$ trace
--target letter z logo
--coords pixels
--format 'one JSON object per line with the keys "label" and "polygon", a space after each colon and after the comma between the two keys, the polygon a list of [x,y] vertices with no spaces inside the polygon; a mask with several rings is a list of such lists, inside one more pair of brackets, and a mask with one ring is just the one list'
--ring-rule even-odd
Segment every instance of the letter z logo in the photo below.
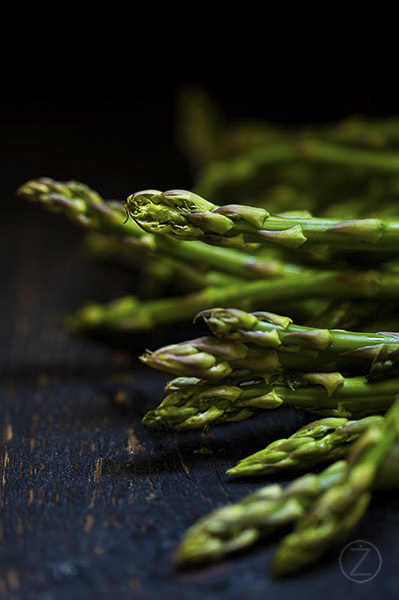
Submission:
{"label": "letter z logo", "polygon": [[357,583],[364,583],[374,578],[378,573],[382,564],[381,556],[377,548],[372,544],[364,540],[357,540],[347,545],[341,553],[339,560],[340,567],[343,574],[349,579]]}

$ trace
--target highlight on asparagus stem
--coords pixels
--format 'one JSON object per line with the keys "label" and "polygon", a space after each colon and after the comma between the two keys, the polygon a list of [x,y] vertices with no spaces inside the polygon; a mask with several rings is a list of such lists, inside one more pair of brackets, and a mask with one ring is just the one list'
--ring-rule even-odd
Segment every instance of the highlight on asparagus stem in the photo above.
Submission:
{"label": "highlight on asparagus stem", "polygon": [[173,190],[162,192],[155,190],[145,190],[129,196],[125,204],[128,212],[138,225],[148,232],[155,234],[167,234],[181,239],[190,240],[199,239],[216,245],[242,247],[249,243],[271,243],[294,249],[308,244],[315,245],[329,245],[335,250],[351,250],[395,252],[399,249],[399,220],[370,218],[346,220],[342,221],[331,219],[314,218],[306,212],[281,215],[272,215],[266,210],[262,208],[234,204],[218,206],[191,192],[183,190]]}
{"label": "highlight on asparagus stem", "polygon": [[207,428],[221,423],[244,420],[252,416],[256,411],[276,408],[284,404],[305,410],[321,416],[360,417],[384,412],[392,403],[397,392],[399,383],[398,378],[369,383],[365,377],[344,377],[339,373],[306,373],[292,377],[285,381],[284,377],[271,377],[270,383],[265,383],[264,378],[245,378],[238,382],[228,378],[215,384],[201,380],[174,380],[172,389],[158,407],[147,412],[143,419],[144,426],[151,431]]}
{"label": "highlight on asparagus stem", "polygon": [[294,531],[283,539],[277,551],[273,564],[273,571],[277,576],[292,574],[309,566],[320,559],[330,548],[346,538],[363,516],[371,498],[371,491],[379,471],[383,466],[387,456],[398,441],[399,427],[399,398],[385,415],[382,427],[372,427],[358,440],[348,458],[348,463],[344,472],[337,482],[323,493],[297,523]]}
{"label": "highlight on asparagus stem", "polygon": [[378,415],[374,415],[357,420],[352,420],[334,417],[318,420],[308,424],[301,428],[287,439],[280,439],[271,443],[263,449],[241,460],[238,464],[227,471],[228,475],[236,477],[267,475],[287,470],[301,470],[310,469],[319,464],[347,456],[355,440],[372,425],[380,425],[384,418]]}
{"label": "highlight on asparagus stem", "polygon": [[[217,561],[227,554],[247,548],[281,529],[298,521],[312,506],[318,497],[339,482],[347,468],[347,463],[343,460],[335,462],[318,474],[309,473],[299,477],[284,487],[278,484],[272,484],[261,487],[238,502],[222,507],[203,517],[186,532],[175,554],[175,561],[182,566]],[[398,446],[392,448],[386,460],[382,464],[372,485],[375,490],[391,489],[399,487]]]}

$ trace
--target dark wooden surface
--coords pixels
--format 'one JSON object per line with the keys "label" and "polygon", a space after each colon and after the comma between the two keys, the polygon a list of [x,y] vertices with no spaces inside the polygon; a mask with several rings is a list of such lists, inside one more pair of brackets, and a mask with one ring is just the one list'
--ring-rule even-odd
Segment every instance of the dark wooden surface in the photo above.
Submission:
{"label": "dark wooden surface", "polygon": [[[367,518],[350,539],[364,538],[377,546],[383,559],[380,574],[370,582],[362,585],[350,581],[340,572],[337,553],[309,573],[284,581],[273,581],[268,572],[276,540],[208,568],[178,573],[174,570],[171,556],[184,531],[197,519],[215,507],[237,500],[261,482],[231,483],[224,471],[239,458],[290,432],[303,421],[291,411],[274,411],[243,423],[218,428],[207,433],[195,432],[177,435],[151,435],[142,428],[140,419],[146,409],[159,403],[166,378],[140,366],[136,354],[143,349],[184,338],[194,333],[191,327],[134,336],[120,345],[74,339],[63,332],[62,316],[91,299],[106,300],[135,290],[134,276],[124,270],[93,264],[81,250],[82,234],[70,224],[33,206],[24,206],[14,199],[14,188],[28,177],[46,174],[61,177],[75,176],[91,183],[89,162],[83,168],[77,156],[55,150],[56,132],[51,128],[51,156],[39,144],[37,155],[21,135],[7,151],[12,177],[3,169],[7,185],[3,193],[0,233],[0,412],[0,562],[0,597],[27,600],[87,600],[115,598],[176,599],[256,599],[373,597],[396,598],[399,594],[398,575],[399,500],[397,496],[374,499]],[[123,190],[128,178],[127,170],[103,175],[109,190],[120,175],[116,189]],[[114,401],[124,396],[133,400],[128,411]],[[135,189],[142,186],[139,169],[135,171]],[[100,181],[101,164],[96,164],[94,181]],[[213,450],[212,454],[194,453],[203,446]],[[166,182],[166,173],[161,173],[158,181]]]}

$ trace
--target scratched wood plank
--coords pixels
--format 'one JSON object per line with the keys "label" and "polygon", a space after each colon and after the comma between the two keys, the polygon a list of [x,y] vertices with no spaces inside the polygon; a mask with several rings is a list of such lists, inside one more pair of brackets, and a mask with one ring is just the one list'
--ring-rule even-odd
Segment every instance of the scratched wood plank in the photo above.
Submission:
{"label": "scratched wood plank", "polygon": [[[150,372],[138,364],[137,353],[146,345],[152,347],[191,335],[191,327],[134,337],[118,345],[69,337],[62,328],[62,316],[91,298],[104,299],[132,291],[134,284],[130,272],[94,264],[82,255],[80,232],[57,218],[30,207],[22,214],[9,214],[2,223],[0,262],[2,281],[0,312],[2,316],[0,355],[1,362],[0,539],[0,595],[11,598],[49,599],[142,598],[238,598],[244,594],[249,598],[289,598],[304,594],[311,598],[327,593],[332,598],[382,593],[388,598],[397,596],[398,527],[399,503],[397,498],[374,500],[369,518],[354,535],[377,544],[383,559],[381,575],[362,587],[347,580],[339,570],[337,555],[310,573],[289,581],[275,582],[267,575],[274,544],[259,545],[250,552],[227,559],[209,568],[178,573],[173,569],[172,554],[185,529],[201,516],[220,505],[237,500],[261,483],[230,483],[224,470],[243,456],[281,435],[286,435],[303,420],[290,411],[279,411],[210,431],[154,436],[143,430],[140,420],[145,410],[159,402],[166,377]],[[212,449],[212,455],[194,453],[203,446]],[[131,399],[128,407],[120,399]]]}

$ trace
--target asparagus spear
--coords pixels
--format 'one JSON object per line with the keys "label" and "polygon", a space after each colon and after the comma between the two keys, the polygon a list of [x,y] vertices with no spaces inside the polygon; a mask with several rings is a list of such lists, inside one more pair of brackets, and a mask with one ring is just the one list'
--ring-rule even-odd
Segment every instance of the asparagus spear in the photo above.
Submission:
{"label": "asparagus spear", "polygon": [[72,315],[69,321],[70,328],[79,331],[87,331],[99,329],[105,329],[128,332],[153,328],[164,324],[193,319],[201,311],[216,306],[234,306],[245,309],[258,308],[267,304],[271,307],[284,301],[314,298],[399,298],[399,277],[394,273],[380,273],[375,271],[347,273],[335,271],[309,270],[300,274],[272,279],[249,282],[245,285],[241,283],[219,287],[209,287],[194,293],[183,296],[145,301],[141,301],[133,296],[124,297],[105,305],[97,304],[90,304]]}
{"label": "asparagus spear", "polygon": [[[217,305],[233,303],[246,308],[256,308],[264,303],[299,297],[328,296],[326,284],[332,297],[359,297],[372,295],[383,296],[399,295],[397,278],[392,274],[381,277],[377,274],[368,274],[344,277],[340,274],[331,273],[331,282],[326,274],[309,272],[304,279],[298,275],[302,272],[299,268],[281,264],[274,260],[259,260],[242,252],[226,248],[212,248],[200,242],[178,242],[165,237],[148,235],[131,221],[123,225],[123,210],[120,203],[104,202],[97,193],[86,186],[75,182],[57,182],[50,179],[41,179],[28,182],[20,188],[19,194],[61,213],[87,228],[121,237],[132,250],[142,251],[154,257],[165,256],[207,265],[238,277],[266,277],[280,272],[293,274],[292,284],[286,285],[285,278],[278,278],[270,288],[253,281],[255,287],[247,290],[241,285],[226,286],[226,294],[220,295],[214,287],[207,288],[199,293],[185,297],[146,304],[140,304],[136,298],[122,299],[109,306],[91,305],[80,311],[69,321],[79,329],[114,328],[121,330],[134,330],[192,318],[202,309]],[[115,316],[109,313],[115,309]]]}
{"label": "asparagus spear", "polygon": [[[310,315],[304,318],[305,325],[313,328],[332,329],[353,329],[358,327],[364,321],[368,322],[376,314],[379,307],[378,301],[366,300],[357,301],[333,299],[324,307],[316,313]],[[369,328],[370,333],[377,330]]]}
{"label": "asparagus spear", "polygon": [[[360,300],[344,300],[334,299],[324,305],[315,306],[315,310],[299,313],[299,317],[295,316],[295,320],[304,322],[305,325],[313,328],[354,330],[367,333],[373,332],[374,333],[383,331],[388,332],[398,332],[399,329],[398,302],[394,300],[384,302],[384,312],[381,311],[381,303],[377,300],[364,299]],[[282,312],[294,315],[294,313],[289,306]],[[303,307],[307,309],[307,303]],[[314,302],[324,302],[320,300]]]}
{"label": "asparagus spear", "polygon": [[305,469],[312,468],[321,463],[345,457],[348,453],[354,441],[372,425],[379,425],[383,420],[382,416],[373,415],[359,420],[351,420],[343,418],[325,418],[306,425],[300,429],[287,439],[280,439],[273,442],[263,449],[242,460],[235,466],[226,472],[233,477],[266,475],[289,469]]}
{"label": "asparagus spear", "polygon": [[263,121],[240,122],[233,125],[226,124],[220,108],[211,96],[202,89],[188,86],[179,92],[177,110],[179,136],[182,140],[184,150],[196,164],[202,165],[227,156],[241,155],[260,146],[270,145],[288,138],[294,139],[300,133],[309,137],[331,141],[339,143],[364,145],[368,148],[382,148],[399,142],[399,122],[398,118],[364,119],[358,116],[351,116],[342,121],[319,126],[303,128],[282,126]]}
{"label": "asparagus spear", "polygon": [[[306,474],[296,479],[285,487],[275,484],[264,486],[235,503],[218,509],[202,518],[187,531],[176,552],[175,559],[180,565],[211,562],[218,560],[227,554],[249,547],[261,538],[265,538],[279,529],[294,523],[309,510],[320,495],[335,486],[345,472],[347,464],[342,460],[334,463],[318,474]],[[382,464],[376,478],[373,482],[373,489],[379,490],[396,488],[399,484],[398,451],[397,445]]]}
{"label": "asparagus spear", "polygon": [[323,329],[294,325],[290,318],[267,312],[260,312],[250,313],[234,308],[217,308],[201,312],[197,317],[202,317],[213,334],[223,340],[230,340],[240,343],[250,343],[265,347],[279,348],[296,347],[302,349],[313,349],[325,351],[334,356],[340,355],[349,356],[363,356],[371,361],[377,358],[383,347],[395,352],[399,350],[399,334],[394,332],[390,333],[372,333],[352,332],[343,330]]}
{"label": "asparagus spear", "polygon": [[234,187],[238,184],[242,185],[258,179],[260,174],[268,167],[300,160],[312,161],[316,164],[335,165],[339,167],[360,168],[366,173],[397,174],[399,167],[399,157],[398,153],[387,151],[362,149],[358,147],[352,147],[317,139],[306,139],[307,134],[301,136],[282,139],[272,144],[264,144],[232,159],[213,161],[204,171],[201,178],[196,187],[201,193],[205,193],[212,198],[217,198],[222,190],[227,184]]}
{"label": "asparagus spear", "polygon": [[397,377],[399,374],[399,345],[395,346],[384,345],[374,358],[370,369],[367,376],[369,381],[377,381],[384,378],[391,377]]}
{"label": "asparagus spear", "polygon": [[389,118],[365,119],[355,115],[349,117],[342,121],[328,126],[320,133],[326,133],[326,138],[330,141],[341,143],[358,144],[368,147],[382,148],[392,146],[397,147],[399,142],[399,119],[395,117]]}
{"label": "asparagus spear", "polygon": [[221,146],[223,142],[223,119],[218,105],[201,89],[192,87],[181,90],[177,98],[177,128],[178,140],[184,152],[192,163],[200,167],[214,160],[220,156]]}
{"label": "asparagus spear", "polygon": [[179,376],[191,376],[204,379],[215,380],[233,375],[237,372],[243,375],[254,373],[274,373],[282,369],[287,369],[301,371],[335,371],[343,369],[350,369],[356,366],[359,373],[363,369],[367,373],[367,361],[335,358],[327,353],[321,353],[313,349],[306,349],[301,352],[290,352],[291,348],[282,347],[283,352],[272,349],[265,349],[238,341],[224,340],[208,336],[199,338],[176,344],[169,345],[152,352],[148,350],[140,357],[141,361],[153,368]]}
{"label": "asparagus spear", "polygon": [[[240,283],[241,279],[232,275],[208,269],[165,256],[156,259],[150,254],[146,257],[137,248],[136,239],[128,236],[120,237],[90,232],[85,241],[88,252],[95,258],[102,260],[115,262],[138,269],[142,272],[144,279],[138,289],[147,289],[146,279],[150,277],[150,283],[158,283],[158,288],[170,284],[183,290],[187,293],[194,290],[198,290],[211,285],[219,286]],[[152,297],[158,295],[152,292]]]}
{"label": "asparagus spear", "polygon": [[157,234],[168,234],[177,238],[189,240],[199,239],[212,244],[242,247],[247,243],[275,243],[288,248],[298,248],[308,244],[319,245],[327,244],[337,250],[351,250],[395,252],[399,249],[399,220],[370,218],[341,221],[332,219],[313,218],[305,211],[288,215],[272,215],[262,208],[234,204],[218,206],[191,192],[182,190],[171,190],[163,193],[156,190],[145,190],[129,196],[126,202],[126,209],[134,220],[147,232]]}
{"label": "asparagus spear", "polygon": [[[135,288],[141,298],[152,298],[166,295],[171,285],[184,293],[204,288],[208,283],[208,272],[192,264],[184,263],[176,259],[164,256],[155,260],[152,254],[138,247],[137,239],[129,236],[122,237],[90,231],[84,241],[84,248],[91,257],[102,262],[121,265],[133,269],[136,276]],[[220,285],[224,285],[224,277],[228,278],[232,277],[218,272]]]}
{"label": "asparagus spear", "polygon": [[221,164],[223,174],[225,163],[217,162],[202,171],[202,175],[195,184],[192,191],[219,204],[247,204],[249,197],[251,205],[263,207],[275,214],[279,214],[283,211],[295,209],[305,209],[317,212],[317,216],[336,218],[362,218],[376,215],[376,206],[378,206],[378,216],[397,216],[397,211],[393,211],[396,192],[396,174],[368,173],[366,177],[363,169],[344,168],[334,165],[313,163],[301,161],[294,161],[260,170],[254,178],[247,180],[245,176],[242,181],[236,178],[236,173],[225,170],[226,179],[221,178],[220,187],[216,178],[215,187],[207,174],[214,169],[217,174]]}
{"label": "asparagus spear", "polygon": [[250,417],[260,409],[274,409],[284,404],[306,410],[322,416],[330,416],[359,417],[384,412],[392,403],[399,386],[399,379],[389,379],[370,384],[365,377],[344,377],[339,373],[307,373],[286,379],[282,377],[273,378],[267,383],[263,379],[245,378],[238,382],[231,379],[221,380],[217,385],[201,380],[174,380],[172,389],[158,407],[147,412],[143,419],[144,426],[149,430],[173,430],[205,428],[224,422],[240,421]]}
{"label": "asparagus spear", "polygon": [[348,459],[347,467],[336,483],[321,495],[307,513],[298,521],[294,532],[284,538],[276,554],[273,566],[274,573],[278,575],[287,575],[307,567],[321,558],[328,550],[346,537],[358,523],[363,516],[370,501],[373,484],[391,449],[397,444],[399,429],[399,398],[386,414],[382,426],[369,429],[356,443]]}
{"label": "asparagus spear", "polygon": [[40,204],[55,212],[61,213],[80,225],[88,229],[117,236],[122,241],[129,240],[129,247],[159,259],[166,256],[185,262],[190,261],[196,264],[204,265],[244,279],[274,276],[278,274],[299,271],[299,267],[284,264],[276,259],[265,260],[259,259],[252,255],[229,248],[212,248],[201,242],[190,243],[147,234],[130,219],[126,223],[126,213],[122,203],[114,201],[104,201],[99,194],[83,184],[74,181],[58,182],[46,177],[27,182],[18,189],[17,194],[26,199]]}

